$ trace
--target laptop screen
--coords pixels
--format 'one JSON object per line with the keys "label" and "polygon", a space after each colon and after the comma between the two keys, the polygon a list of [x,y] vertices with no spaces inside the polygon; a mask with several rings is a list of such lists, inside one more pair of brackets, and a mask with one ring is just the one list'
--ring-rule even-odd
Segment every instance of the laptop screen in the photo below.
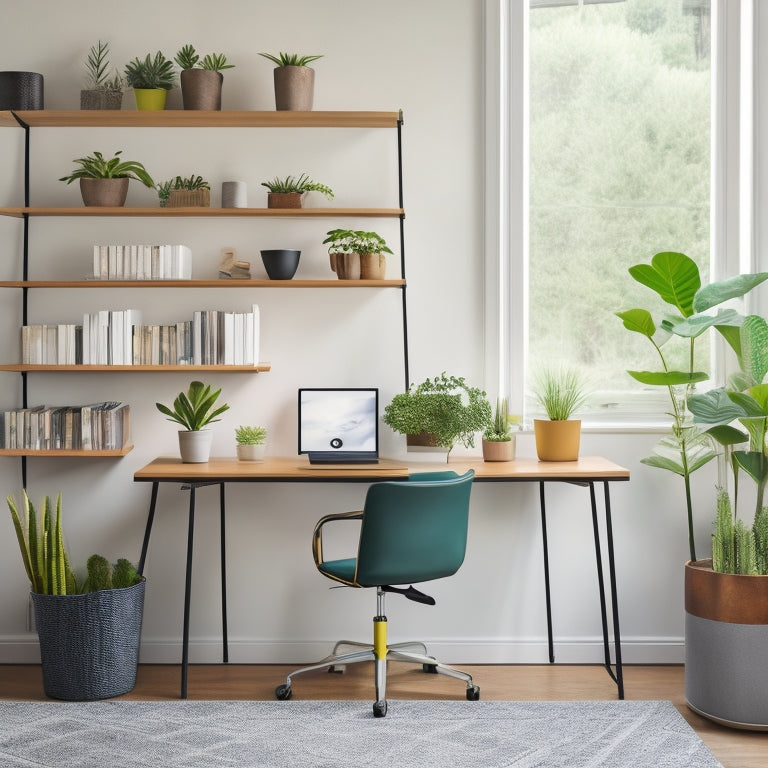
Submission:
{"label": "laptop screen", "polygon": [[322,454],[326,457],[338,454],[338,461],[347,461],[356,454],[378,455],[378,388],[301,388],[298,392],[298,453],[305,454]]}

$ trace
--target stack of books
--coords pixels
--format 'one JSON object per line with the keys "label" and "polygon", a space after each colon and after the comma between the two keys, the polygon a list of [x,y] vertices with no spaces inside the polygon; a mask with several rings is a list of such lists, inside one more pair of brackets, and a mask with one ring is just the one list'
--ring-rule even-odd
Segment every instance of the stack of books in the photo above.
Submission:
{"label": "stack of books", "polygon": [[192,280],[192,259],[190,247],[183,245],[114,245],[93,245],[93,279],[102,280]]}

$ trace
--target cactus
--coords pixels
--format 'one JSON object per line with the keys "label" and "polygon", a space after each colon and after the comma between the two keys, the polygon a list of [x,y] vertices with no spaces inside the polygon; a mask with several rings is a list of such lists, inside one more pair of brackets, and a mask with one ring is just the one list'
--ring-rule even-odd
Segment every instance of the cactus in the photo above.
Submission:
{"label": "cactus", "polygon": [[88,592],[93,592],[112,588],[112,570],[110,565],[106,558],[97,554],[93,554],[88,558],[87,567],[88,577],[83,591]]}
{"label": "cactus", "polygon": [[126,559],[120,558],[114,565],[112,576],[113,588],[123,588],[132,586],[140,582],[142,578],[138,573],[134,565]]}

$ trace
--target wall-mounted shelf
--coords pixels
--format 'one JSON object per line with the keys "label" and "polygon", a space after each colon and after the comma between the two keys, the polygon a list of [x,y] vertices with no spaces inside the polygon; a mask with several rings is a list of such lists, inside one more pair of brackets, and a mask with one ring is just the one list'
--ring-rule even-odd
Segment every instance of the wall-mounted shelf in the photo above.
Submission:
{"label": "wall-mounted shelf", "polygon": [[13,288],[58,288],[62,289],[81,288],[97,289],[120,288],[274,288],[282,289],[299,288],[319,288],[323,289],[336,288],[349,289],[370,288],[374,289],[387,288],[402,288],[406,281],[402,279],[368,280],[310,279],[290,280],[231,279],[193,280],[89,280],[73,281],[33,280],[9,281],[0,281],[0,287]]}
{"label": "wall-mounted shelf", "polygon": [[145,372],[150,371],[194,373],[201,371],[240,373],[247,373],[252,374],[271,371],[271,364],[267,362],[262,362],[255,366],[215,365],[60,365],[38,364],[0,364],[0,371],[23,372],[35,372],[39,371],[52,372],[84,372],[88,373],[99,372]]}
{"label": "wall-mounted shelf", "polygon": [[21,218],[25,215],[32,217],[117,217],[121,218],[142,217],[178,218],[186,217],[205,218],[231,218],[235,217],[250,218],[320,218],[343,217],[378,218],[399,218],[405,216],[402,208],[305,208],[297,209],[180,207],[174,208],[148,207],[83,207],[14,207],[0,208],[0,215],[10,217]]}
{"label": "wall-mounted shelf", "polygon": [[89,458],[98,457],[121,457],[126,455],[132,451],[134,446],[131,444],[120,449],[110,450],[56,449],[35,450],[31,449],[0,449],[0,456],[22,457],[29,456],[75,457],[85,457]]}

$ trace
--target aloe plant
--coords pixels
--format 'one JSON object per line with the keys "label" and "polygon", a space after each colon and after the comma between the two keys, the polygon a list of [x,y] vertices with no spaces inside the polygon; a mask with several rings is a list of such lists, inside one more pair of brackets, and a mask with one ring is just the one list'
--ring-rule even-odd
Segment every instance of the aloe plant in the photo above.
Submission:
{"label": "aloe plant", "polygon": [[198,431],[209,424],[221,420],[215,418],[230,408],[227,404],[214,408],[215,403],[221,393],[221,389],[213,390],[210,385],[206,385],[199,381],[192,381],[186,393],[182,392],[175,398],[172,408],[160,403],[156,403],[157,409],[168,417],[168,420],[179,424],[189,431]]}
{"label": "aloe plant", "polygon": [[310,55],[290,54],[281,52],[276,55],[268,53],[259,53],[259,55],[264,57],[276,64],[278,66],[306,66],[310,63],[323,57],[320,55]]}
{"label": "aloe plant", "polygon": [[226,69],[233,68],[235,65],[227,63],[226,56],[221,53],[216,53],[206,54],[201,60],[194,47],[190,43],[182,47],[177,53],[174,60],[182,70],[197,68],[214,71],[219,71]]}
{"label": "aloe plant", "polygon": [[100,152],[96,151],[91,155],[73,160],[79,167],[68,176],[62,177],[58,180],[71,184],[74,180],[83,178],[94,179],[117,178],[126,178],[138,180],[146,186],[152,188],[156,185],[149,174],[140,162],[123,160],[120,157],[122,150],[118,150],[113,157],[107,160]]}

